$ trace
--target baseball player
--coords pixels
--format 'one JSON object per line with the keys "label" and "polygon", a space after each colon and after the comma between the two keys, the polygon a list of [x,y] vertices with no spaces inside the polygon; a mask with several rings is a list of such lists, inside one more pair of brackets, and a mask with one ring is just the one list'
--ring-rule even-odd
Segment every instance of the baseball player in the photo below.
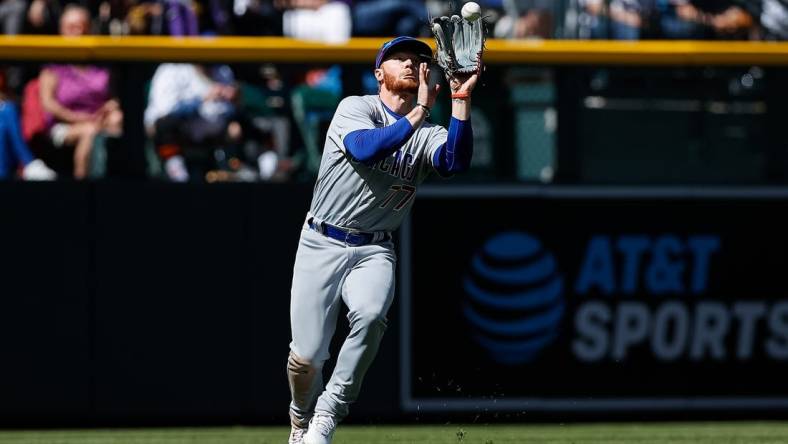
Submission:
{"label": "baseball player", "polygon": [[[348,406],[357,399],[363,378],[376,353],[387,323],[386,316],[394,295],[396,254],[392,242],[392,232],[397,229],[411,207],[417,187],[432,170],[445,177],[469,168],[472,152],[472,131],[470,119],[470,94],[477,82],[478,72],[450,79],[452,94],[452,118],[448,129],[426,122],[440,89],[439,85],[430,86],[428,62],[432,54],[429,45],[409,37],[398,37],[384,44],[377,54],[374,73],[379,85],[378,95],[346,97],[339,105],[329,127],[311,205],[302,230],[294,267],[290,310],[292,335],[287,371],[292,398],[290,406],[291,432],[289,443],[320,444],[330,443],[337,425],[348,413]],[[322,368],[329,355],[328,348],[336,326],[340,305],[347,304],[350,333],[341,348],[333,374],[324,387]]]}

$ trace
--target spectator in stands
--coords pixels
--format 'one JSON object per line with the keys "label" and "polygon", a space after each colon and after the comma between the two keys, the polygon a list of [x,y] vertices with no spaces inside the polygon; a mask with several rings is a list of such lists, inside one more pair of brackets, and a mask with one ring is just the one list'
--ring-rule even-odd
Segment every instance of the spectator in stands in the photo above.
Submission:
{"label": "spectator in stands", "polygon": [[135,35],[161,35],[164,31],[164,7],[160,2],[141,1],[130,4],[128,8],[128,12],[125,17],[125,22],[128,29],[128,34]]}
{"label": "spectator in stands", "polygon": [[[25,0],[0,0],[0,33],[8,35],[16,35],[22,32],[25,21],[25,15],[27,8],[27,4]],[[6,85],[4,86],[9,86],[15,90],[21,85],[23,72],[20,66],[6,68],[4,73]]]}
{"label": "spectator in stands", "polygon": [[22,166],[21,175],[24,180],[52,180],[56,179],[56,173],[52,170],[40,159],[36,159],[23,139],[20,124],[20,118],[15,104],[9,98],[7,94],[5,71],[0,71],[0,179],[7,179],[13,177],[18,166]]}
{"label": "spectator in stands", "polygon": [[112,3],[104,3],[112,6],[103,9],[103,18],[99,20],[100,24],[108,23],[107,29],[109,34],[192,36],[199,35],[200,26],[197,11],[198,6],[191,0],[129,0],[125,2],[116,0]]}
{"label": "spectator in stands", "polygon": [[653,12],[653,0],[578,0],[579,9],[577,20],[577,37],[589,39],[639,40],[648,22],[648,18]]}
{"label": "spectator in stands", "polygon": [[753,2],[742,0],[660,0],[659,4],[661,12],[660,24],[663,37],[670,39],[748,39],[754,28],[755,21],[753,12],[756,6]]}
{"label": "spectator in stands", "polygon": [[97,9],[93,14],[94,23],[93,28],[96,33],[104,35],[122,36],[132,34],[131,25],[131,12],[136,8],[143,6],[145,12],[149,6],[155,5],[161,8],[157,3],[148,1],[141,3],[136,0],[102,0],[97,4]]}
{"label": "spectator in stands", "polygon": [[211,148],[230,143],[237,144],[242,138],[242,128],[236,117],[236,103],[239,96],[239,91],[229,66],[223,65],[210,70],[203,66],[192,64],[162,64],[157,69],[152,79],[147,107],[143,118],[148,134],[153,137],[157,151],[164,164],[165,171],[169,179],[176,182],[184,182],[189,180],[191,175],[187,166],[183,151],[185,147]]}
{"label": "spectator in stands", "polygon": [[27,9],[26,22],[24,28],[26,34],[57,34],[59,20],[62,10],[60,0],[32,0]]}
{"label": "spectator in stands", "polygon": [[424,2],[419,0],[358,0],[353,4],[352,13],[352,32],[354,36],[389,36],[393,35],[417,37],[431,35],[428,26],[427,10]]}
{"label": "spectator in stands", "polygon": [[275,0],[274,5],[283,11],[283,35],[300,39],[320,41],[328,43],[341,43],[346,41],[350,38],[352,25],[350,8],[346,2],[331,0]]}
{"label": "spectator in stands", "polygon": [[557,12],[558,3],[551,0],[503,0],[504,15],[496,22],[493,32],[495,38],[519,39],[528,38],[539,38],[546,39],[554,37],[554,23]]}
{"label": "spectator in stands", "polygon": [[18,165],[22,166],[21,176],[24,180],[53,180],[58,176],[42,160],[36,159],[22,138],[18,113],[15,104],[3,98],[0,102],[0,179],[7,179],[13,176]]}
{"label": "spectator in stands", "polygon": [[199,28],[202,35],[230,35],[234,34],[232,18],[233,4],[234,0],[196,0],[198,3],[197,10],[201,12],[198,14],[199,22]]}
{"label": "spectator in stands", "polygon": [[[304,81],[296,81],[291,94],[290,100],[294,121],[299,131],[304,146],[295,149],[295,168],[312,177],[317,173],[322,145],[320,141],[321,125],[329,121],[340,98],[342,83],[342,68],[338,64],[329,67],[317,66],[302,70]],[[351,11],[347,3],[341,1],[321,0],[274,0],[274,5],[283,10],[283,31],[285,36],[328,43],[342,43],[350,38],[352,26]]]}
{"label": "spectator in stands", "polygon": [[20,34],[24,21],[25,13],[27,6],[25,0],[2,0],[0,3],[0,31],[4,34],[11,35]]}
{"label": "spectator in stands", "polygon": [[[55,147],[74,146],[74,165],[73,174],[76,179],[84,179],[88,173],[90,158],[97,135],[102,133],[110,137],[120,137],[123,125],[123,114],[117,101],[110,96],[110,73],[108,69],[94,66],[80,65],[48,65],[39,75],[41,105],[48,114],[47,125],[50,137]],[[60,19],[60,33],[65,36],[80,36],[88,33],[90,22],[88,10],[74,4],[66,6]]]}
{"label": "spectator in stands", "polygon": [[198,20],[192,0],[164,0],[164,15],[168,34],[174,36],[195,36],[199,34],[198,24]]}
{"label": "spectator in stands", "polygon": [[788,0],[761,0],[759,18],[761,29],[761,37],[766,40],[788,40]]}

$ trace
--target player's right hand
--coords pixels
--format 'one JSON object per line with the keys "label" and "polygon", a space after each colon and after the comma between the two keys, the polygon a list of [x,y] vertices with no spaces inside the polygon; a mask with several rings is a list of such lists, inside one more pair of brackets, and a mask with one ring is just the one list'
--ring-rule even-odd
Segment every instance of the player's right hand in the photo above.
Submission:
{"label": "player's right hand", "polygon": [[433,88],[430,88],[429,82],[431,70],[429,68],[427,63],[423,62],[419,64],[419,85],[417,99],[417,103],[425,104],[432,109],[440,89],[440,85],[436,84]]}
{"label": "player's right hand", "polygon": [[471,73],[473,74],[458,75],[450,80],[450,86],[452,93],[469,93],[473,90],[477,83],[479,75],[478,73]]}

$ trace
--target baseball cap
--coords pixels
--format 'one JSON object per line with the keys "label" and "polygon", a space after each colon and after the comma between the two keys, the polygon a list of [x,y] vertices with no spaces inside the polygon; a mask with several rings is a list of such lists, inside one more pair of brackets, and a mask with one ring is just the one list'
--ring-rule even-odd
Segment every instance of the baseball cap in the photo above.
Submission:
{"label": "baseball cap", "polygon": [[409,51],[414,53],[421,57],[428,59],[432,59],[432,50],[430,46],[423,42],[412,37],[404,36],[400,36],[384,43],[380,49],[376,57],[375,68],[380,68],[380,66],[387,56],[395,51]]}

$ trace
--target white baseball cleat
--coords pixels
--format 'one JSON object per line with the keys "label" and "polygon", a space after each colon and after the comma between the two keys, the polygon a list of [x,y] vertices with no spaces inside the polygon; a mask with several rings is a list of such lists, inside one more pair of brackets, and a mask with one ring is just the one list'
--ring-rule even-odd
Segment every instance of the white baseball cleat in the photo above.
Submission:
{"label": "white baseball cleat", "polygon": [[306,435],[307,429],[305,428],[301,428],[293,426],[291,428],[291,432],[289,437],[288,444],[303,444],[303,440],[305,433]]}
{"label": "white baseball cleat", "polygon": [[319,413],[316,413],[311,420],[309,426],[307,433],[304,435],[303,444],[330,444],[337,426],[337,423],[333,416]]}

